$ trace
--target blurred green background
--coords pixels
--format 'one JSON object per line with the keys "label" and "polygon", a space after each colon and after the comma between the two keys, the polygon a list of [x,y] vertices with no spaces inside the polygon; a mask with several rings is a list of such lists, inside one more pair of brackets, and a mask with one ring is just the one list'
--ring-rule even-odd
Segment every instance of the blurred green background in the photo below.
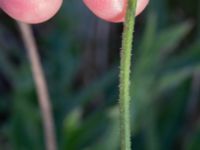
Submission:
{"label": "blurred green background", "polygon": [[[48,22],[33,26],[34,34],[38,42],[40,56],[48,83],[56,128],[56,132],[59,150],[118,150],[119,146],[118,97],[118,71],[121,40],[122,24],[109,24],[95,17],[83,4],[81,0],[66,0],[57,16]],[[131,90],[132,100],[131,106],[132,128],[132,144],[134,150],[200,150],[200,144],[200,0],[151,0],[147,10],[137,18],[135,37],[135,44],[133,52],[133,69]],[[41,117],[35,87],[26,53],[16,23],[0,11],[0,135],[0,150],[45,150],[45,145]]]}

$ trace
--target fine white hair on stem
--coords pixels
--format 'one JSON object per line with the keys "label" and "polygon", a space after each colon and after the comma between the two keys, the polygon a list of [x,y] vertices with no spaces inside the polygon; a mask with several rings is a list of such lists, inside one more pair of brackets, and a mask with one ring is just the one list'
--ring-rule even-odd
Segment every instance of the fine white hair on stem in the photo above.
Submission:
{"label": "fine white hair on stem", "polygon": [[32,31],[31,26],[27,24],[21,22],[17,22],[18,25],[21,33],[22,39],[25,45],[26,51],[27,49],[27,54],[30,61],[32,72],[36,87],[38,98],[39,103],[42,116],[42,120],[43,122],[46,146],[46,150],[57,150],[56,138],[55,133],[54,122],[52,113],[50,100],[47,87],[47,84],[45,80],[44,74],[41,63],[39,57],[37,45],[34,38]]}

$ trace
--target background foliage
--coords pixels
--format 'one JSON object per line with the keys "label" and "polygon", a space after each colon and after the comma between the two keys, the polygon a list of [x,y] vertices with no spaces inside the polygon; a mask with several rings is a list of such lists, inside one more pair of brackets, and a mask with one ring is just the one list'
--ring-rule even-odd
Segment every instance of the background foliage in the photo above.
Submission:
{"label": "background foliage", "polygon": [[[200,2],[196,0],[151,0],[148,10],[137,19],[135,35],[136,39],[133,58],[133,69],[131,93],[133,98],[132,104],[132,139],[134,149],[143,150],[196,150],[200,149],[200,83]],[[56,127],[57,138],[60,150],[114,150],[119,149],[118,111],[117,107],[118,93],[118,71],[122,24],[109,24],[93,16],[79,0],[67,0],[64,4],[59,14],[49,22],[32,26],[40,49],[40,54],[47,79],[50,93]],[[4,14],[0,12],[0,61],[0,150],[44,150],[43,132],[40,112],[29,63],[18,30],[14,21]]]}

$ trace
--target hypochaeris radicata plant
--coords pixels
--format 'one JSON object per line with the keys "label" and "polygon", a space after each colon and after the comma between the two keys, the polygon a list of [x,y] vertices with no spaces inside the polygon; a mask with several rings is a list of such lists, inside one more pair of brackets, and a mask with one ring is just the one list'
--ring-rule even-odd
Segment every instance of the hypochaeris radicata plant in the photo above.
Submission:
{"label": "hypochaeris radicata plant", "polygon": [[[27,49],[28,54],[32,68],[33,74],[35,81],[40,105],[43,118],[43,123],[45,132],[46,146],[47,150],[56,150],[57,148],[56,140],[54,131],[53,118],[51,112],[51,106],[49,102],[49,96],[47,88],[45,81],[44,74],[41,66],[37,52],[37,47],[32,34],[29,24],[33,24],[40,23],[46,21],[54,16],[60,8],[63,1],[61,0],[0,0],[0,8],[6,13],[13,18],[18,21],[19,28],[21,32],[23,40]],[[130,93],[129,95],[130,88],[131,58],[131,54],[133,39],[133,34],[135,21],[135,17],[142,12],[147,5],[149,0],[88,0],[84,0],[84,2],[89,9],[97,16],[102,19],[111,22],[124,22],[124,29],[122,41],[122,45],[120,67],[120,92],[119,97],[120,119],[120,132],[121,138],[120,138],[122,150],[131,150],[130,118],[130,110],[129,106],[130,100]]]}

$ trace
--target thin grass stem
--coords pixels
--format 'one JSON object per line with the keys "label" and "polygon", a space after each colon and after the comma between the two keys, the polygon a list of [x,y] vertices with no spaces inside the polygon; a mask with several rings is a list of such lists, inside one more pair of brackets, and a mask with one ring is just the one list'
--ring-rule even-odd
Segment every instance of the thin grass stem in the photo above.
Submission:
{"label": "thin grass stem", "polygon": [[27,24],[21,22],[17,22],[18,25],[22,36],[23,41],[25,45],[31,65],[31,68],[33,73],[33,77],[35,81],[36,88],[38,96],[39,106],[40,104],[40,109],[42,114],[42,118],[44,129],[45,138],[46,150],[57,150],[56,138],[55,133],[53,117],[52,113],[51,106],[47,85],[42,67],[39,57],[37,45],[34,38],[32,31],[31,26]]}

